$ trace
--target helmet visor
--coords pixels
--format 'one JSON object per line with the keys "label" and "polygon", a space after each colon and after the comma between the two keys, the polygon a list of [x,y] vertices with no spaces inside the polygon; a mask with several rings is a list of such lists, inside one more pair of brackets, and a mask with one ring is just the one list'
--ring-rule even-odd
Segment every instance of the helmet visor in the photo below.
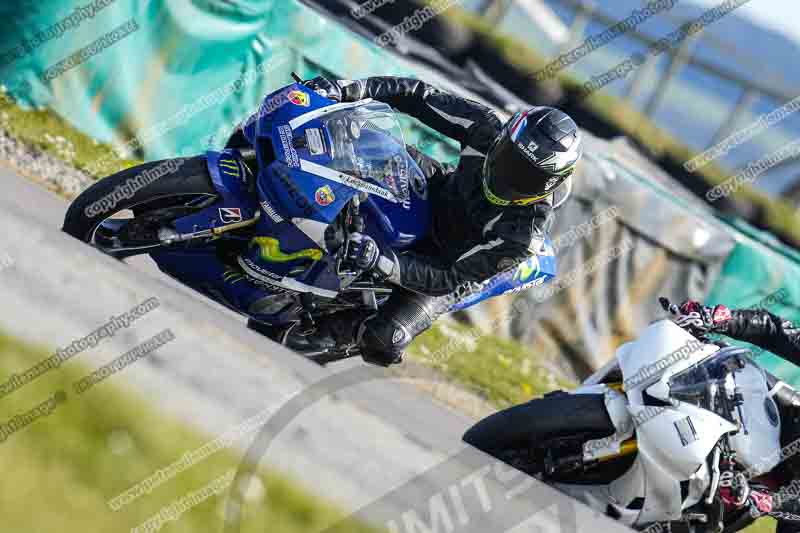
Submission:
{"label": "helmet visor", "polygon": [[523,154],[521,149],[507,136],[503,136],[486,158],[484,169],[484,180],[490,192],[500,199],[518,204],[530,203],[543,199],[550,195],[555,187],[568,177],[569,173],[562,175],[555,175],[540,168]]}

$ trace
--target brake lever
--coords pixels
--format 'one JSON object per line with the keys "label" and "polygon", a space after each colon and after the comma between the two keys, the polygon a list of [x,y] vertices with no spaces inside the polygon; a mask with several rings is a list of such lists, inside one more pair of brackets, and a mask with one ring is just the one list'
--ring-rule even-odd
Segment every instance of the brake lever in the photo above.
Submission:
{"label": "brake lever", "polygon": [[348,214],[345,225],[345,236],[343,245],[340,249],[340,252],[337,261],[337,275],[343,275],[358,276],[364,272],[351,267],[346,270],[342,270],[342,264],[345,263],[345,268],[349,267],[347,259],[349,255],[350,237],[351,233],[363,233],[365,229],[365,224],[364,219],[360,212],[360,205],[362,198],[366,196],[364,192],[354,196],[350,201],[348,208]]}
{"label": "brake lever", "polygon": [[349,239],[347,239],[340,248],[338,254],[336,264],[336,270],[337,276],[357,276],[361,273],[352,268],[347,259],[349,244]]}

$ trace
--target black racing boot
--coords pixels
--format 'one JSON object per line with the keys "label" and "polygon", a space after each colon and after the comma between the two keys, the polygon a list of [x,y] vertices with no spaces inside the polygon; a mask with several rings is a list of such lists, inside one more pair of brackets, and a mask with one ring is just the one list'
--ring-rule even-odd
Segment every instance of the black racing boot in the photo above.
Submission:
{"label": "black racing boot", "polygon": [[324,352],[336,348],[337,344],[333,338],[327,335],[320,334],[319,332],[312,333],[307,335],[303,335],[290,331],[286,339],[285,345],[293,350],[301,353]]}
{"label": "black racing boot", "polygon": [[363,321],[370,315],[370,311],[360,310],[348,310],[336,313],[318,320],[317,335],[323,336],[333,341],[338,348],[344,348],[356,344],[358,328]]}

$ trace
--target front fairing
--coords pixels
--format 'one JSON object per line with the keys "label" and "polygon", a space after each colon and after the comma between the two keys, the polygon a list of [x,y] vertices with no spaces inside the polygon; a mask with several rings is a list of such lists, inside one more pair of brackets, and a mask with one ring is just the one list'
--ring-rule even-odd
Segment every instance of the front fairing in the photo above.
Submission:
{"label": "front fairing", "polygon": [[[763,370],[751,362],[735,372],[735,379],[721,380],[720,369],[731,356],[730,349],[700,341],[668,319],[652,323],[635,341],[621,345],[617,353],[632,422],[636,429],[638,452],[636,466],[642,479],[642,489],[636,494],[644,499],[645,506],[636,518],[636,524],[646,524],[654,521],[678,519],[683,511],[705,493],[709,480],[706,469],[709,456],[722,438],[726,437],[743,468],[756,475],[772,468],[779,455],[779,424],[775,425],[773,405],[769,398]],[[741,394],[743,402],[740,409],[730,409],[730,405],[719,401],[717,393],[724,386]],[[687,483],[696,485],[693,498],[686,497],[681,488]],[[625,494],[625,483],[612,484],[612,494]],[[663,401],[663,405],[656,405],[653,399]]]}
{"label": "front fairing", "polygon": [[[255,145],[260,169],[256,184],[263,215],[255,228],[256,235],[269,235],[279,241],[268,243],[283,256],[317,249],[325,255],[320,264],[299,274],[291,271],[297,266],[290,263],[271,263],[270,270],[282,276],[282,286],[289,282],[285,277],[290,276],[301,282],[330,291],[337,291],[340,283],[326,245],[325,232],[355,195],[361,195],[362,214],[366,223],[366,232],[387,246],[400,249],[410,246],[428,233],[430,214],[426,182],[423,174],[406,149],[402,131],[390,106],[369,100],[355,103],[333,103],[302,86],[296,84],[265,99],[265,106],[254,121],[245,127],[245,136]],[[264,257],[263,249],[253,251]]]}
{"label": "front fairing", "polygon": [[370,233],[392,248],[406,248],[427,234],[431,216],[425,177],[405,147],[402,131],[391,108],[387,105],[369,100],[353,103],[336,104],[300,85],[296,84],[266,98],[258,119],[245,127],[245,135],[257,148],[261,172],[258,180],[259,192],[270,204],[277,203],[290,219],[302,218],[330,224],[355,194],[366,193],[371,220]]}
{"label": "front fairing", "polygon": [[[219,197],[211,206],[175,220],[175,230],[184,234],[254,219],[257,213],[260,217],[248,233],[230,233],[227,238],[240,240],[244,250],[237,258],[240,267],[257,276],[271,291],[281,293],[310,293],[329,298],[335,297],[341,289],[334,252],[326,247],[325,231],[356,193],[367,197],[362,203],[368,233],[389,246],[400,248],[409,246],[428,233],[430,214],[426,183],[423,174],[405,149],[401,131],[389,106],[368,101],[350,104],[336,104],[296,84],[267,97],[258,113],[242,125],[244,134],[256,150],[260,171],[255,180],[256,195],[250,188],[253,183],[240,152],[234,149],[207,152],[208,170]],[[223,281],[213,247],[187,245],[185,249],[160,250],[152,255],[161,267],[199,290]],[[361,128],[354,136],[349,124],[357,124]],[[349,153],[347,144],[358,141]]]}

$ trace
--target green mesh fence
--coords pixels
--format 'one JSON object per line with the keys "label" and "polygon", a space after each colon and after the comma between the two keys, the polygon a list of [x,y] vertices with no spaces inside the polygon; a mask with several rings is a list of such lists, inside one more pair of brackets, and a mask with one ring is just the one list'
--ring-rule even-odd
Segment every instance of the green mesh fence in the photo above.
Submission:
{"label": "green mesh fence", "polygon": [[[797,260],[797,252],[775,242],[773,237],[738,221],[731,224],[739,233],[738,243],[728,258],[721,273],[708,297],[708,302],[715,304],[724,304],[732,308],[763,308],[782,317],[796,322],[800,321],[800,264]],[[756,350],[760,362],[768,369],[788,382],[800,387],[800,368],[770,353]]]}
{"label": "green mesh fence", "polygon": [[[51,107],[83,131],[100,140],[114,143],[121,152],[135,154],[148,160],[204,150],[207,146],[221,147],[234,125],[256,109],[264,95],[291,82],[292,70],[304,78],[327,72],[345,78],[384,74],[407,75],[420,74],[420,69],[332,22],[295,0],[239,0],[235,2],[202,0],[98,0],[83,2],[54,0],[45,7],[30,1],[6,3],[0,7],[0,18],[12,22],[10,31],[0,32],[0,79],[13,95],[28,105]],[[407,140],[439,159],[450,160],[457,156],[454,145],[418,123],[406,122]],[[71,56],[78,59],[73,66],[62,61]],[[425,71],[425,78],[442,78]]]}

